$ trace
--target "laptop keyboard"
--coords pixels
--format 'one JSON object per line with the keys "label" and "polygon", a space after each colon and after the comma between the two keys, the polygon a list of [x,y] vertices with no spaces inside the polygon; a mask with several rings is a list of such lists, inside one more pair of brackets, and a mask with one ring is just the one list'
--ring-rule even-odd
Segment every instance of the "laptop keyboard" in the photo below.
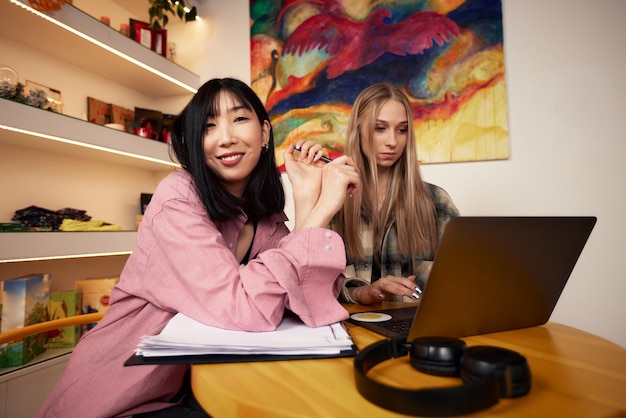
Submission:
{"label": "laptop keyboard", "polygon": [[381,325],[385,328],[391,331],[398,333],[398,334],[408,336],[410,331],[413,320],[413,318],[407,318],[405,319],[395,319]]}
{"label": "laptop keyboard", "polygon": [[384,309],[372,313],[387,315],[391,316],[392,319],[380,321],[367,321],[359,319],[357,314],[351,316],[348,321],[356,325],[360,326],[388,337],[397,337],[401,336],[406,338],[408,337],[416,314],[417,306],[407,306],[407,307]]}

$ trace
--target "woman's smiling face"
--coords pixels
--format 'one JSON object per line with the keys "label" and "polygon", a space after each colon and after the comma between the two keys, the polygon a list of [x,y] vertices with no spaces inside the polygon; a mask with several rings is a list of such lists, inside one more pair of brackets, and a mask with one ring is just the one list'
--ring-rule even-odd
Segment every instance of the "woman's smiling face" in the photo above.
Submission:
{"label": "woman's smiling face", "polygon": [[241,197],[248,181],[251,173],[258,163],[263,147],[268,144],[270,128],[269,122],[265,121],[262,126],[255,112],[248,109],[230,94],[222,92],[219,99],[219,113],[214,117],[209,117],[206,123],[206,131],[203,144],[205,158],[207,166],[221,181],[231,194]]}

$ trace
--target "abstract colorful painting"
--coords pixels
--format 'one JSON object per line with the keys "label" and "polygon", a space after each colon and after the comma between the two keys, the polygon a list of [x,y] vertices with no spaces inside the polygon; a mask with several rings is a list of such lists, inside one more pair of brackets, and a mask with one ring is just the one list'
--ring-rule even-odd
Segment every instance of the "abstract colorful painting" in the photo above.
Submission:
{"label": "abstract colorful painting", "polygon": [[251,32],[251,85],[264,102],[272,120],[277,160],[282,165],[282,150],[301,137],[320,142],[332,155],[342,153],[350,108],[360,91],[375,82],[386,81],[400,87],[411,100],[419,158],[422,163],[435,163],[507,159],[509,154],[501,0],[250,0]]}

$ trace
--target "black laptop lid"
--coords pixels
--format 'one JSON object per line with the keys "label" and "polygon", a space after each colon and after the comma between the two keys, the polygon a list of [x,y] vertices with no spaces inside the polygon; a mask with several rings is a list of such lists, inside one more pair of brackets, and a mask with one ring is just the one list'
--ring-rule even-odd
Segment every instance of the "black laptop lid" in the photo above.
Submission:
{"label": "black laptop lid", "polygon": [[447,225],[409,335],[409,340],[425,335],[440,335],[460,337],[540,325],[547,322],[596,222],[596,217],[463,217],[452,218]]}

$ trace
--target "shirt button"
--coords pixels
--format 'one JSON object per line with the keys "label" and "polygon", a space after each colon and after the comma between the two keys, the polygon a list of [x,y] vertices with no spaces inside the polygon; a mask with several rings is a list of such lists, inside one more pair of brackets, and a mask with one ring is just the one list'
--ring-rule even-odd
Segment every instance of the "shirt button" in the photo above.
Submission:
{"label": "shirt button", "polygon": [[228,243],[228,246],[231,250],[234,246],[234,245],[231,241],[231,243]]}
{"label": "shirt button", "polygon": [[329,251],[332,249],[332,246],[328,244],[324,246],[324,250]]}
{"label": "shirt button", "polygon": [[329,240],[332,236],[332,233],[330,231],[326,231],[325,234],[325,238],[329,238]]}

